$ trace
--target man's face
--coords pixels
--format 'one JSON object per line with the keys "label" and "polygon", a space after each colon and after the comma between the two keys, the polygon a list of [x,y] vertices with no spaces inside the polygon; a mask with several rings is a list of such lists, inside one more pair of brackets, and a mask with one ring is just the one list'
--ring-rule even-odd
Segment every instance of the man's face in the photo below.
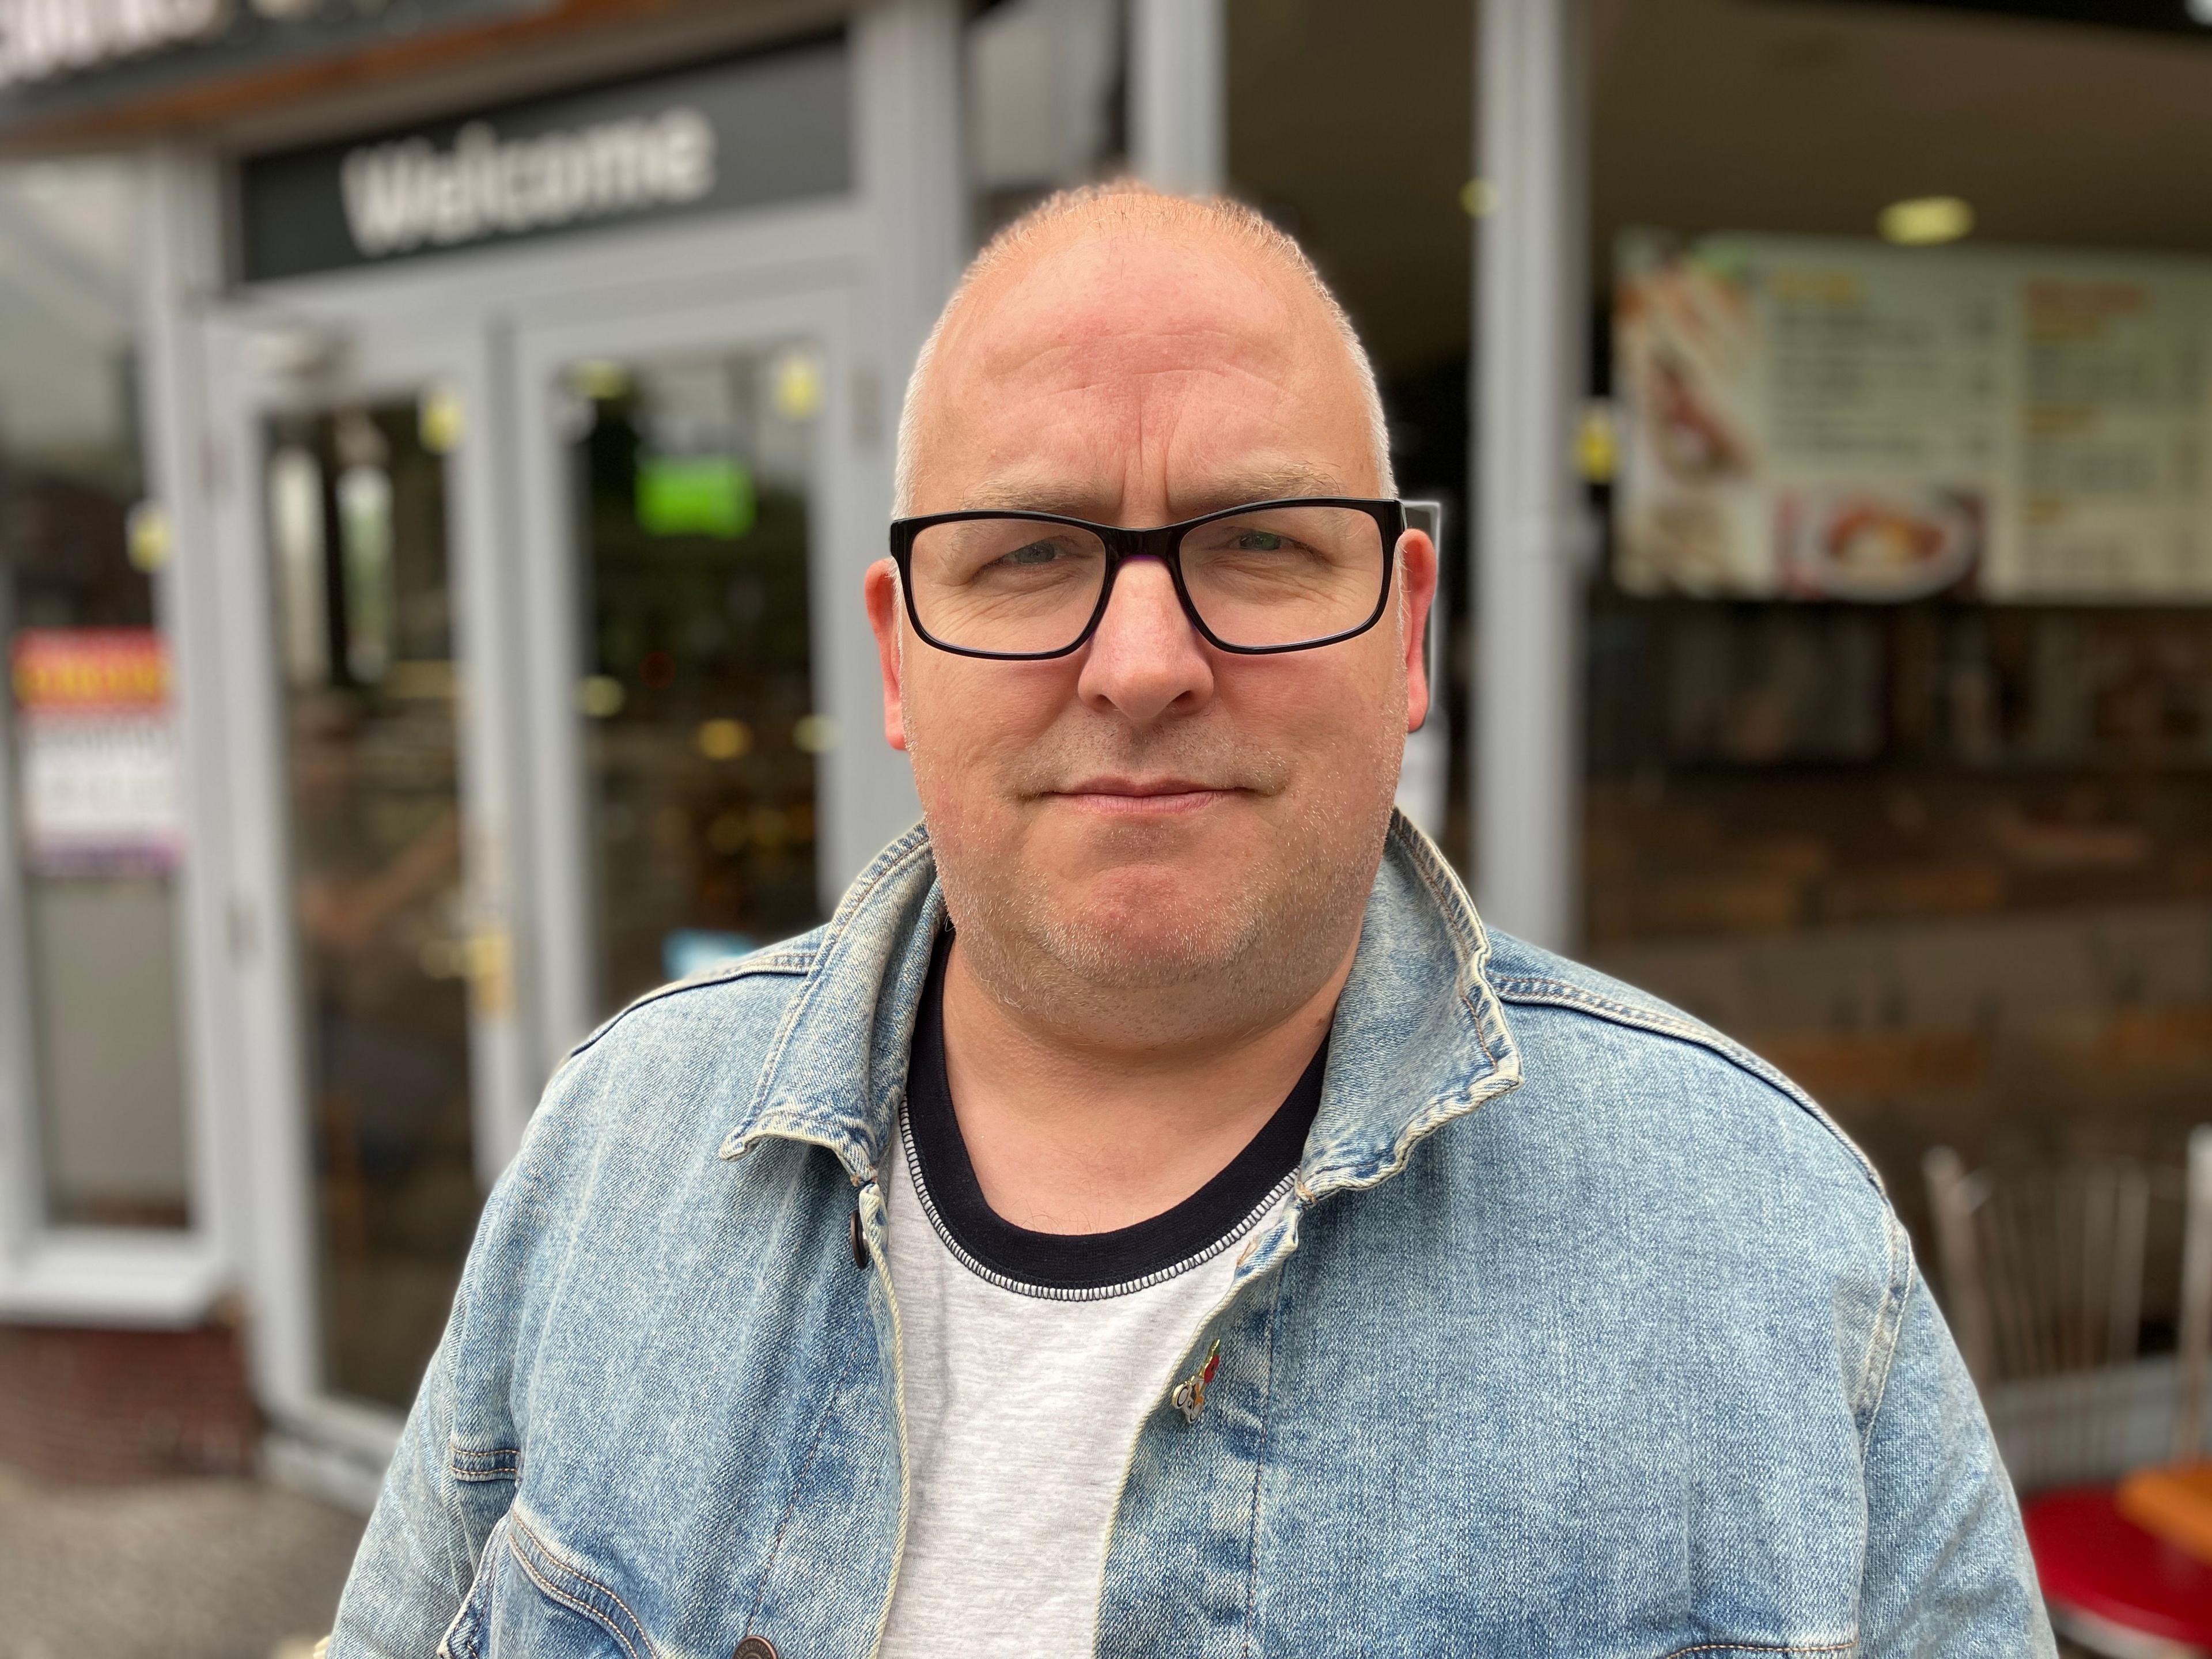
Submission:
{"label": "man's face", "polygon": [[[910,753],[942,879],[962,937],[1014,975],[1139,989],[1199,984],[1272,1002],[1348,951],[1379,854],[1407,731],[1427,705],[1418,641],[1434,583],[1434,551],[1423,534],[1401,539],[1393,603],[1377,626],[1346,642],[1273,656],[1224,653],[1205,642],[1181,611],[1165,565],[1150,557],[1125,564],[1096,635],[1069,657],[1030,663],[975,659],[939,651],[910,635],[887,560],[871,571],[867,595],[884,665],[887,737]],[[1237,245],[1133,230],[1074,236],[985,278],[941,338],[913,465],[915,514],[978,507],[1030,508],[1125,526],[1152,526],[1257,500],[1304,495],[1375,496],[1381,492],[1357,373],[1319,300],[1297,280]]]}

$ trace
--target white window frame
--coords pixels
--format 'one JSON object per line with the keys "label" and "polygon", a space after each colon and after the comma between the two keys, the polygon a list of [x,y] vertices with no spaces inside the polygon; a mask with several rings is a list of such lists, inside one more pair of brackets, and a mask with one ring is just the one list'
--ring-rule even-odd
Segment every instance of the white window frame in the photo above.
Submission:
{"label": "white window frame", "polygon": [[[148,497],[170,518],[172,556],[154,575],[155,617],[170,647],[187,844],[173,889],[189,1224],[180,1231],[56,1225],[48,1220],[23,881],[15,840],[12,768],[0,767],[0,1321],[35,1323],[187,1328],[207,1320],[230,1285],[234,1256],[222,1183],[224,1128],[213,1105],[226,1097],[220,963],[210,960],[209,942],[222,937],[218,848],[222,843],[220,730],[210,730],[214,702],[205,695],[205,635],[193,617],[198,564],[204,558],[191,416],[197,380],[185,310],[216,278],[220,209],[211,167],[165,149],[143,153],[137,276],[137,392]],[[0,707],[0,741],[8,738],[6,709]]]}

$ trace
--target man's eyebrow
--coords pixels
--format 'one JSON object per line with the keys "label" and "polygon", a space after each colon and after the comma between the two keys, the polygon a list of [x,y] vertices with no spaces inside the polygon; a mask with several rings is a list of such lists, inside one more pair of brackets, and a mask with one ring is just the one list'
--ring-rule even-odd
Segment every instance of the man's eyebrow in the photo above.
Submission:
{"label": "man's eyebrow", "polygon": [[1097,520],[1109,507],[1109,499],[1099,491],[1060,480],[1013,475],[989,481],[963,494],[962,507],[979,511],[1034,511]]}
{"label": "man's eyebrow", "polygon": [[1341,496],[1352,495],[1341,475],[1324,466],[1297,460],[1284,460],[1208,477],[1199,488],[1178,492],[1172,504],[1178,516],[1193,516],[1255,501],[1313,496]]}

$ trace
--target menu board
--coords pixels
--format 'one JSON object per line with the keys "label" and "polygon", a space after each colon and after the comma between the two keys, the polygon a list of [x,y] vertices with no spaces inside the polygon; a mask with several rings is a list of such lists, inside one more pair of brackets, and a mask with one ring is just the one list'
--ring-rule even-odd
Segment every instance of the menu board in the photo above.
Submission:
{"label": "menu board", "polygon": [[183,841],[167,654],[158,631],[136,629],[29,629],[15,635],[12,667],[26,864],[42,876],[88,876],[157,872],[174,867]]}
{"label": "menu board", "polygon": [[1631,592],[1892,601],[1946,592],[1996,601],[2212,602],[2212,263],[1974,248],[1907,249],[1840,240],[1729,234],[1680,247],[1645,233],[1623,239],[1616,291],[1615,357],[1623,428],[1614,538],[1617,580]]}

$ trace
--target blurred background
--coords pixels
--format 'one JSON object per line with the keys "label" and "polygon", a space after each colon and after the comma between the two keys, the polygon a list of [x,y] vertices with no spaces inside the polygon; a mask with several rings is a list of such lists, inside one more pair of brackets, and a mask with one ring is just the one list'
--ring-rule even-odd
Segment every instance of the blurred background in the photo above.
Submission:
{"label": "blurred background", "polygon": [[1054,187],[1122,173],[1248,198],[1305,242],[1376,358],[1402,494],[1440,503],[1448,570],[1431,647],[1445,695],[1410,747],[1401,801],[1468,874],[1492,923],[1586,957],[1717,1024],[1799,1078],[1875,1157],[1960,1331],[2024,1489],[2112,1480],[2189,1440],[2212,1274],[2212,1227],[2191,1208],[2184,1148],[2212,1103],[2212,3],[2144,0],[0,0],[0,1658],[293,1655],[325,1630],[351,1546],[444,1316],[481,1200],[566,1048],[642,989],[811,925],[916,809],[902,759],[884,746],[858,583],[888,517],[896,404],[915,348],[965,258],[990,231]]}

